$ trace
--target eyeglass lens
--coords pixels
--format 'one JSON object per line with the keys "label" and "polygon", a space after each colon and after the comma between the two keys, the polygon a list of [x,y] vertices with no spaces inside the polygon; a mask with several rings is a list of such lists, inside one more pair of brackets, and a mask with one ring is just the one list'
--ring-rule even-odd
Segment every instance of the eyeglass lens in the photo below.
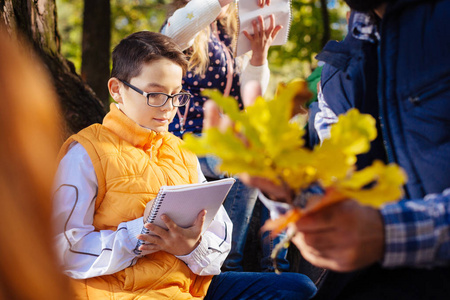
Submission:
{"label": "eyeglass lens", "polygon": [[[169,97],[168,95],[157,93],[151,93],[147,95],[148,103],[148,104],[156,106],[162,106],[165,104]],[[178,94],[171,97],[172,99],[172,105],[176,107],[185,105],[189,99],[189,95],[182,94]]]}

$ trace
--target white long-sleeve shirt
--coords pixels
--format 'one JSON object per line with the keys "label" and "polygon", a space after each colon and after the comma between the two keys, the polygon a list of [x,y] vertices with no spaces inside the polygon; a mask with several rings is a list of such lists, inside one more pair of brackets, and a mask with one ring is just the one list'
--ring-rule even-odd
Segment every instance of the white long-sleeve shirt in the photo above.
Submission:
{"label": "white long-sleeve shirt", "polygon": [[[192,0],[187,3],[187,5],[175,11],[173,15],[169,18],[167,23],[163,28],[161,32],[170,37],[184,50],[192,46],[195,38],[199,32],[207,27],[215,21],[221,10],[221,7],[218,0]],[[267,59],[262,66],[254,66],[249,62],[249,58],[247,55],[242,57],[241,75],[240,80],[242,88],[250,81],[255,81],[259,82],[263,94],[266,92],[270,78],[270,71]]]}
{"label": "white long-sleeve shirt", "polygon": [[[56,243],[57,251],[65,273],[72,278],[79,279],[88,278],[115,273],[135,264],[140,257],[133,253],[138,241],[137,237],[143,229],[143,217],[119,224],[117,231],[107,230],[96,231],[93,225],[94,211],[98,185],[93,165],[87,152],[80,144],[74,142],[66,155],[61,161],[56,175],[54,201],[54,221],[56,233]],[[200,244],[190,254],[176,257],[184,261],[195,274],[202,275],[215,275],[220,273],[220,268],[230,250],[231,242],[232,223],[225,210],[222,206],[207,230],[202,237]],[[198,165],[199,182],[205,182],[206,180]]]}

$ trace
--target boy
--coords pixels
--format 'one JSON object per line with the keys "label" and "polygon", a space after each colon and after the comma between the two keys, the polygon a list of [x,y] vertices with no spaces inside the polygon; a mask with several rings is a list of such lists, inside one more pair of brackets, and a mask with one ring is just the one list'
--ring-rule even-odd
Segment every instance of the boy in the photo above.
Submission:
{"label": "boy", "polygon": [[[175,116],[178,107],[186,104],[191,95],[181,92],[182,78],[188,66],[183,54],[171,39],[161,34],[149,32],[137,32],[122,40],[114,50],[112,75],[108,85],[111,96],[118,103],[112,105],[102,124],[92,125],[68,139],[61,149],[61,160],[56,180],[55,205],[55,223],[57,230],[57,248],[66,274],[72,277],[78,298],[83,299],[119,298],[124,299],[156,299],[160,298],[181,299],[200,299],[204,298],[219,299],[259,298],[308,299],[315,293],[315,287],[307,277],[299,274],[277,274],[237,273],[231,272],[220,274],[220,268],[230,249],[232,225],[225,211],[222,207],[205,233],[200,237],[205,211],[200,212],[194,226],[185,229],[180,228],[166,216],[163,220],[170,229],[166,230],[150,224],[144,225],[157,236],[139,234],[143,227],[143,215],[147,202],[154,199],[161,185],[178,185],[205,181],[195,155],[181,148],[181,140],[168,132],[168,126]],[[136,250],[143,251],[138,256],[134,251],[139,238],[149,243]]]}

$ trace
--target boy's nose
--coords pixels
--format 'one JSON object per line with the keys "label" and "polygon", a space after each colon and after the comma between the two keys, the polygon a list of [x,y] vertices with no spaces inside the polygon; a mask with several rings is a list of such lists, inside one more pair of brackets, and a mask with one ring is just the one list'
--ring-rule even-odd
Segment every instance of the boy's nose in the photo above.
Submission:
{"label": "boy's nose", "polygon": [[161,108],[162,109],[166,111],[172,110],[174,108],[173,103],[173,98],[169,98],[166,102]]}

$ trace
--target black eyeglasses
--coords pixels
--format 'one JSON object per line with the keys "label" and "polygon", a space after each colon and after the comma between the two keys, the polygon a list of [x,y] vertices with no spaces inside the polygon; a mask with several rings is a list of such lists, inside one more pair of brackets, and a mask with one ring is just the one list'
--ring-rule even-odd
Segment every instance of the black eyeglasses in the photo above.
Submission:
{"label": "black eyeglasses", "polygon": [[172,95],[167,94],[158,92],[147,93],[134,86],[123,80],[119,79],[121,82],[135,91],[147,98],[147,104],[152,107],[161,107],[165,105],[169,98],[171,98],[173,107],[181,107],[186,105],[191,97],[191,93],[183,92]]}

